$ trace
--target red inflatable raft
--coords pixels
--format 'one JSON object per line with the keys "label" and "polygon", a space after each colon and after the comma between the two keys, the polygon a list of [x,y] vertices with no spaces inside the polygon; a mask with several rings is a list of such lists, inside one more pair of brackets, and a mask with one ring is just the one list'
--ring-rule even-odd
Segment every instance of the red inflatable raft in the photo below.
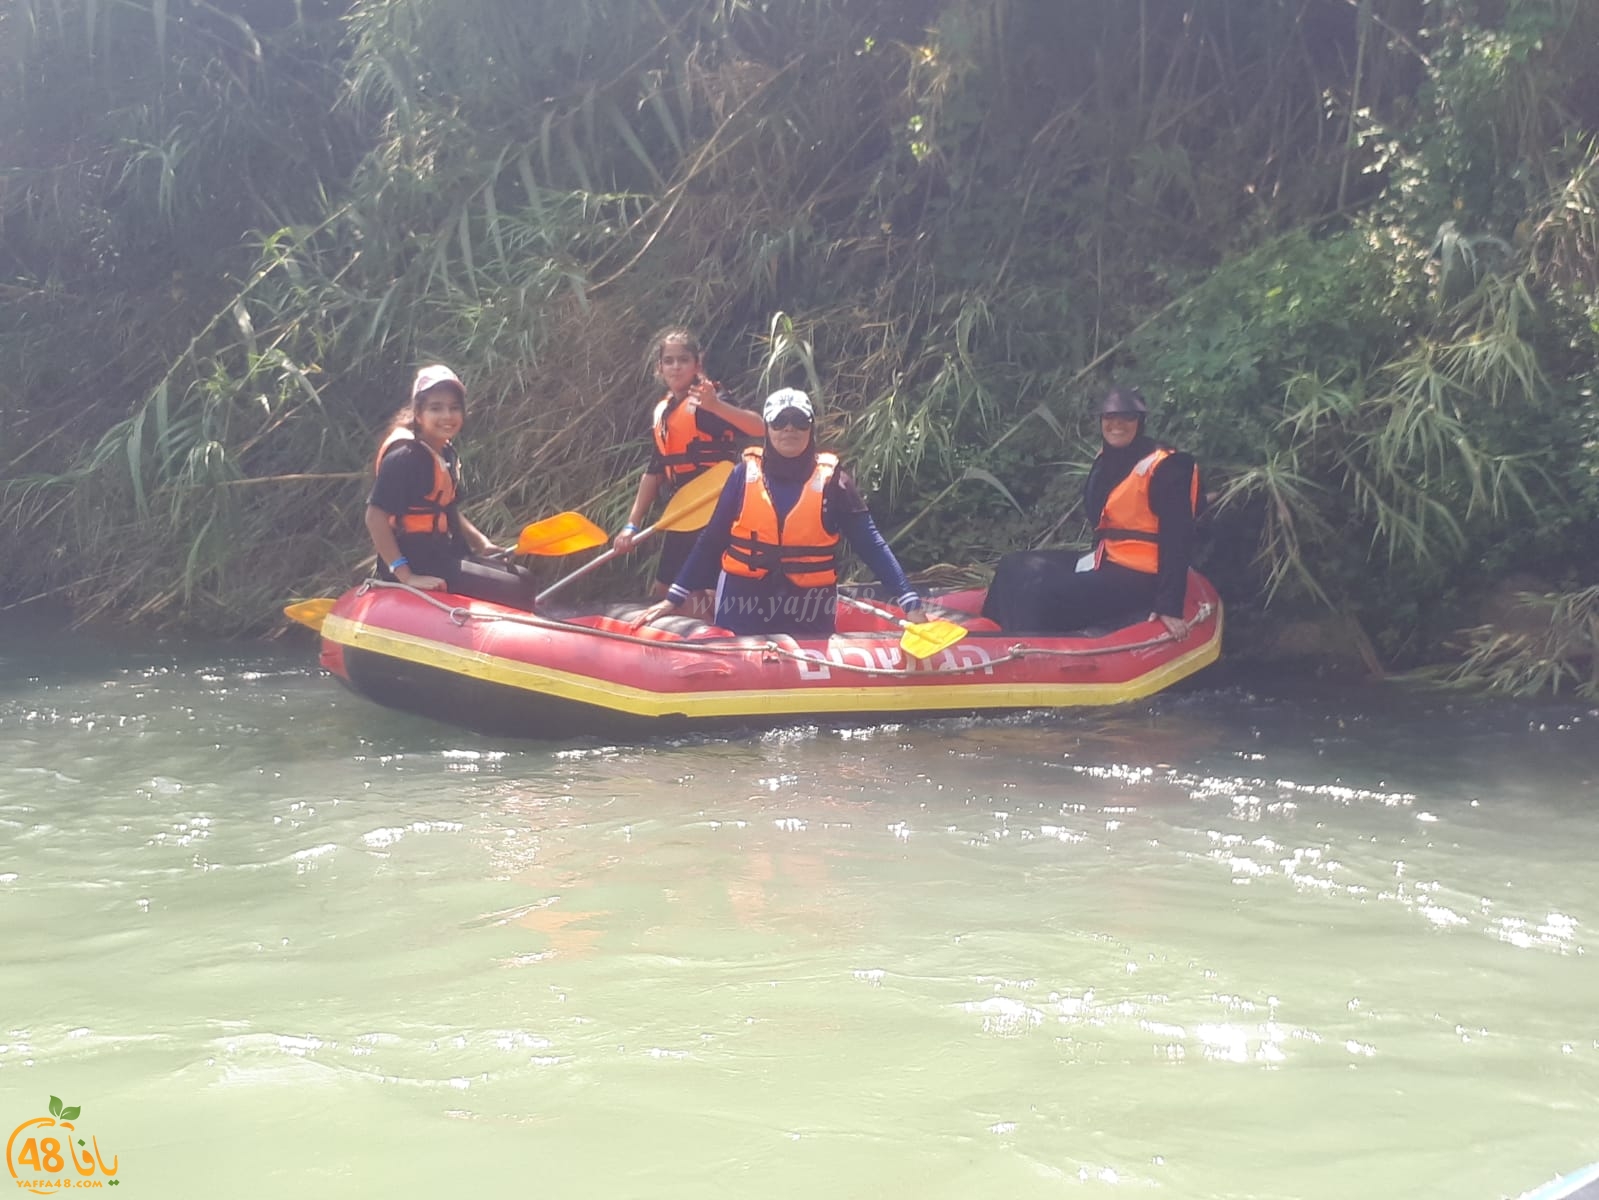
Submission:
{"label": "red inflatable raft", "polygon": [[529,614],[484,602],[371,582],[342,595],[322,625],[321,663],[359,693],[378,703],[486,732],[534,737],[669,730],[712,725],[895,719],[917,715],[1115,704],[1150,696],[1218,659],[1223,611],[1210,582],[1191,571],[1184,607],[1191,633],[1178,642],[1157,622],[1143,620],[1123,628],[1058,636],[1006,633],[974,614],[982,609],[981,590],[935,595],[928,614],[958,622],[970,630],[965,638],[921,661],[900,649],[901,629],[878,617],[839,606],[839,631],[829,638],[742,637],[685,617],[635,631],[629,621],[643,606],[614,606],[604,611]]}

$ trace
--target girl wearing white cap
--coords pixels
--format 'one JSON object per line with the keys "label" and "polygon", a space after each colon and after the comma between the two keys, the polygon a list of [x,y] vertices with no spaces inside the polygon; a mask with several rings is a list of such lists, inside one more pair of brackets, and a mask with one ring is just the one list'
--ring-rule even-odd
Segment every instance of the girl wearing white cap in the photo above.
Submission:
{"label": "girl wearing white cap", "polygon": [[413,383],[410,403],[397,413],[377,452],[375,480],[365,512],[365,525],[378,555],[378,578],[397,581],[421,590],[441,590],[531,610],[531,576],[514,566],[481,562],[471,557],[505,553],[459,511],[461,488],[459,460],[453,441],[465,423],[465,387],[449,367],[436,363],[419,370]]}
{"label": "girl wearing white cap", "polygon": [[640,625],[677,611],[706,571],[720,565],[714,622],[736,634],[826,635],[833,631],[837,599],[837,556],[840,540],[849,542],[912,620],[922,620],[921,601],[877,529],[866,504],[835,454],[817,451],[813,437],[814,409],[806,393],[788,387],[770,395],[763,406],[765,445],[745,451],[724,489],[715,510],[664,599],[644,611]]}

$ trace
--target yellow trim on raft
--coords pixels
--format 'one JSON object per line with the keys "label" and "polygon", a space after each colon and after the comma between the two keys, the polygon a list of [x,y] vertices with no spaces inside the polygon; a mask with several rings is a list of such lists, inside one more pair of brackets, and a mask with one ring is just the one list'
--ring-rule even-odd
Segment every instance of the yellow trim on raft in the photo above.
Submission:
{"label": "yellow trim on raft", "polygon": [[[329,614],[321,631],[323,638],[347,648],[378,654],[484,681],[640,717],[714,718],[759,715],[827,715],[849,713],[895,713],[1114,705],[1144,698],[1218,660],[1223,619],[1218,605],[1208,638],[1187,652],[1138,677],[1117,683],[1000,684],[967,682],[938,685],[861,687],[850,683],[848,670],[833,665],[838,679],[823,685],[756,690],[660,692],[456,647]],[[647,643],[640,650],[669,649],[670,643]]]}

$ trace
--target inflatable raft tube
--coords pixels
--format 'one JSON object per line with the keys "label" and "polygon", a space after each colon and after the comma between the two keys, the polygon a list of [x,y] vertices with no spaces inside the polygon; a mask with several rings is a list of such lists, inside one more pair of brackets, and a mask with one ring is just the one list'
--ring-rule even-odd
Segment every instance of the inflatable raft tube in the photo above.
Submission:
{"label": "inflatable raft tube", "polygon": [[615,606],[597,611],[525,613],[465,598],[370,582],[341,596],[321,626],[322,664],[356,692],[380,704],[484,732],[531,737],[631,734],[729,726],[769,726],[799,722],[872,723],[931,715],[1120,704],[1145,698],[1199,671],[1221,653],[1221,604],[1209,581],[1191,572],[1184,609],[1192,631],[1179,642],[1158,622],[1141,619],[1122,628],[1043,636],[1006,633],[979,617],[984,594],[970,591],[934,596],[928,613],[963,624],[967,636],[924,660],[903,651],[898,625],[840,606],[839,631],[828,637],[737,637],[702,622],[680,619],[638,630],[631,623],[643,606]]}

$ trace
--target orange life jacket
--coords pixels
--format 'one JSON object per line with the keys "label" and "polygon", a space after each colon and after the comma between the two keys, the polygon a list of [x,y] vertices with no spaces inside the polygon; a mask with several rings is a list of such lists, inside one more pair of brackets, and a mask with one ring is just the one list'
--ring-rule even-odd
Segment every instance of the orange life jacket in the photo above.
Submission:
{"label": "orange life jacket", "polygon": [[730,429],[719,437],[701,431],[697,421],[697,413],[682,402],[672,405],[672,397],[669,393],[655,407],[652,423],[654,440],[664,466],[667,481],[674,485],[683,484],[715,462],[736,462],[739,454],[735,430]]}
{"label": "orange life jacket", "polygon": [[433,460],[433,482],[428,492],[409,506],[402,514],[391,514],[390,524],[398,532],[412,534],[448,534],[450,529],[447,509],[457,498],[457,480],[443,457],[415,436],[412,430],[401,426],[392,431],[380,446],[375,462],[375,470],[379,469],[386,454],[396,445],[405,441],[416,441],[428,450]]}
{"label": "orange life jacket", "polygon": [[826,531],[822,521],[824,488],[837,469],[839,459],[834,453],[817,453],[815,469],[794,507],[780,521],[762,473],[762,447],[744,450],[745,486],[742,506],[732,525],[730,541],[720,564],[727,573],[753,579],[766,578],[773,569],[781,570],[797,587],[824,587],[837,582],[836,551],[840,535]]}
{"label": "orange life jacket", "polygon": [[[1160,522],[1149,504],[1150,483],[1157,466],[1175,451],[1163,446],[1141,459],[1108,496],[1096,530],[1096,565],[1105,559],[1130,569],[1149,574],[1157,574],[1159,567],[1158,531]],[[1196,466],[1190,481],[1190,503],[1197,516],[1199,506],[1199,480]]]}

